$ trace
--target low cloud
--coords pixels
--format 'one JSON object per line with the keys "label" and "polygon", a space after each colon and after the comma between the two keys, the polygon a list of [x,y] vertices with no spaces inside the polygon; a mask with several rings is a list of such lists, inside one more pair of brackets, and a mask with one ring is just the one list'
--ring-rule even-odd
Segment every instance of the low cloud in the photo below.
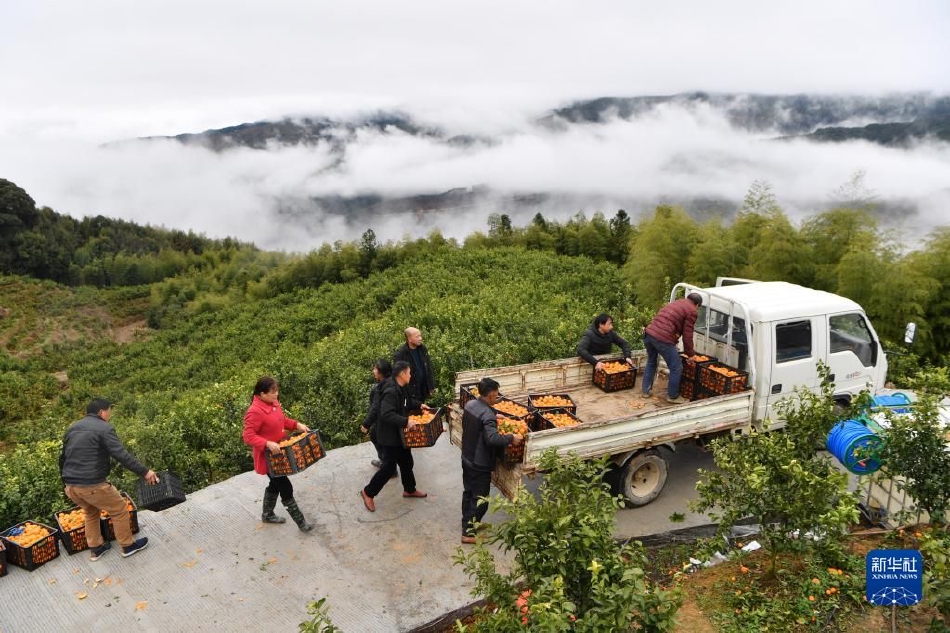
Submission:
{"label": "low cloud", "polygon": [[[483,228],[489,212],[508,212],[518,224],[526,222],[537,212],[561,220],[579,211],[612,213],[623,207],[635,217],[662,201],[706,199],[734,201],[737,206],[754,180],[770,181],[781,205],[794,219],[823,210],[831,193],[860,170],[880,199],[916,207],[917,215],[899,220],[902,230],[917,237],[950,220],[950,144],[924,142],[907,149],[887,148],[863,142],[820,144],[802,140],[775,141],[773,133],[749,133],[732,127],[722,112],[707,106],[685,108],[674,103],[630,121],[614,119],[600,125],[572,125],[555,132],[521,116],[497,117],[490,141],[461,146],[396,131],[361,131],[348,143],[343,160],[326,144],[307,147],[272,147],[267,150],[234,149],[218,153],[172,141],[129,142],[105,147],[52,134],[11,139],[0,158],[0,175],[25,188],[41,204],[74,216],[102,214],[142,223],[191,230],[215,237],[233,236],[272,249],[306,251],[332,241],[355,239],[369,227],[383,240],[424,235],[435,228],[456,239]],[[473,203],[453,208],[352,218],[322,209],[315,199],[338,196],[378,195],[392,199],[468,187],[480,187]],[[429,110],[417,116],[447,126],[449,133],[487,133],[454,111],[436,121],[438,113]],[[516,196],[545,193],[544,202],[519,203]]]}

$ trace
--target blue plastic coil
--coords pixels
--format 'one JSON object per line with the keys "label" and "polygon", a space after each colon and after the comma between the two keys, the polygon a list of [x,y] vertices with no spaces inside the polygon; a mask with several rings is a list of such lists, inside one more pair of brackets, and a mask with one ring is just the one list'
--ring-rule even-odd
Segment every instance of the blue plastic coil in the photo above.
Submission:
{"label": "blue plastic coil", "polygon": [[884,440],[859,421],[853,420],[844,420],[834,426],[828,436],[826,443],[827,449],[851,472],[857,474],[866,474],[874,472],[880,468],[881,464],[879,460],[867,456],[881,450]]}

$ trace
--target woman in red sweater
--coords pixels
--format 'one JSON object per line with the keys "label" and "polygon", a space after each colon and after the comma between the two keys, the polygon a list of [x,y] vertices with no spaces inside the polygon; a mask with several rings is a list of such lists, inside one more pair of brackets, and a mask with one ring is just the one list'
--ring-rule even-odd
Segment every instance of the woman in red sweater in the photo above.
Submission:
{"label": "woman in red sweater", "polygon": [[255,472],[269,476],[269,484],[264,491],[262,521],[266,523],[284,523],[285,519],[274,514],[278,496],[301,531],[311,531],[313,526],[308,523],[293,497],[293,487],[288,476],[271,476],[268,471],[264,450],[268,450],[275,454],[281,451],[279,444],[285,437],[287,430],[309,431],[307,426],[286,416],[278,400],[279,394],[279,385],[276,379],[269,376],[259,378],[254,389],[252,401],[245,415],[244,422],[243,441],[253,448],[254,466]]}

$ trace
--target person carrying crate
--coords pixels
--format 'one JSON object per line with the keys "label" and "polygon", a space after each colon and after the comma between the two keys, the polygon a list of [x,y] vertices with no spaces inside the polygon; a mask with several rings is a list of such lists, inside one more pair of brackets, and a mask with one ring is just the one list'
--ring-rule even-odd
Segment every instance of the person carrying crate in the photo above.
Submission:
{"label": "person carrying crate", "polygon": [[462,530],[461,543],[466,544],[476,543],[475,534],[476,526],[484,516],[488,506],[485,500],[490,493],[491,475],[498,458],[499,450],[511,444],[519,444],[524,440],[521,434],[502,434],[498,432],[496,412],[492,409],[499,399],[499,382],[486,376],[478,384],[479,397],[466,403],[462,420],[462,431],[461,456],[463,479],[462,514]]}
{"label": "person carrying crate", "polygon": [[66,496],[84,511],[86,540],[91,552],[90,561],[96,561],[111,548],[111,543],[103,539],[100,524],[100,513],[103,509],[112,517],[116,538],[121,546],[123,557],[129,557],[147,547],[148,537],[134,538],[126,500],[107,480],[111,467],[111,459],[115,459],[125,467],[143,478],[152,486],[159,482],[157,475],[133,457],[118,438],[115,428],[110,424],[111,402],[97,397],[88,404],[85,417],[71,425],[64,435],[59,465]]}
{"label": "person carrying crate", "polygon": [[313,527],[306,519],[295,500],[292,483],[287,475],[273,476],[268,472],[265,449],[277,454],[281,452],[279,442],[284,439],[286,430],[309,431],[307,426],[286,416],[279,402],[279,383],[274,377],[264,376],[257,381],[254,389],[251,403],[245,415],[242,440],[253,449],[254,467],[256,473],[268,475],[269,483],[264,492],[262,515],[262,522],[280,524],[285,523],[285,519],[276,515],[274,511],[279,496],[288,513],[301,531],[309,532]]}
{"label": "person carrying crate", "polygon": [[411,449],[403,446],[399,429],[411,429],[414,425],[408,418],[410,411],[417,409],[431,411],[430,407],[416,399],[414,392],[410,389],[411,371],[410,363],[404,361],[398,361],[393,364],[392,375],[382,383],[380,394],[379,415],[377,425],[377,439],[382,451],[381,466],[369,482],[359,493],[365,507],[369,512],[375,512],[375,498],[393,475],[398,467],[403,487],[403,498],[425,498],[428,494],[417,489],[413,469],[414,464]]}

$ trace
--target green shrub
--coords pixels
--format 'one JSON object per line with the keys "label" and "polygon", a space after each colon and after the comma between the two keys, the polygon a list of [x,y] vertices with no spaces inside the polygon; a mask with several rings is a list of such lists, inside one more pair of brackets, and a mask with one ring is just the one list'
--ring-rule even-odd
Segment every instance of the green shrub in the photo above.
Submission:
{"label": "green shrub", "polygon": [[613,497],[601,478],[607,468],[607,459],[587,463],[575,457],[558,457],[553,449],[543,453],[539,464],[545,475],[537,500],[522,487],[515,499],[491,498],[490,512],[501,512],[511,518],[494,529],[487,542],[500,544],[505,551],[515,551],[515,563],[509,574],[500,574],[484,542],[479,542],[470,553],[460,552],[455,559],[475,581],[473,595],[486,598],[493,607],[482,609],[471,628],[477,631],[514,631],[518,630],[565,631],[671,630],[681,597],[677,589],[667,591],[651,583],[643,570],[647,563],[640,543],[618,544],[612,536],[616,510],[623,505],[619,497]]}

